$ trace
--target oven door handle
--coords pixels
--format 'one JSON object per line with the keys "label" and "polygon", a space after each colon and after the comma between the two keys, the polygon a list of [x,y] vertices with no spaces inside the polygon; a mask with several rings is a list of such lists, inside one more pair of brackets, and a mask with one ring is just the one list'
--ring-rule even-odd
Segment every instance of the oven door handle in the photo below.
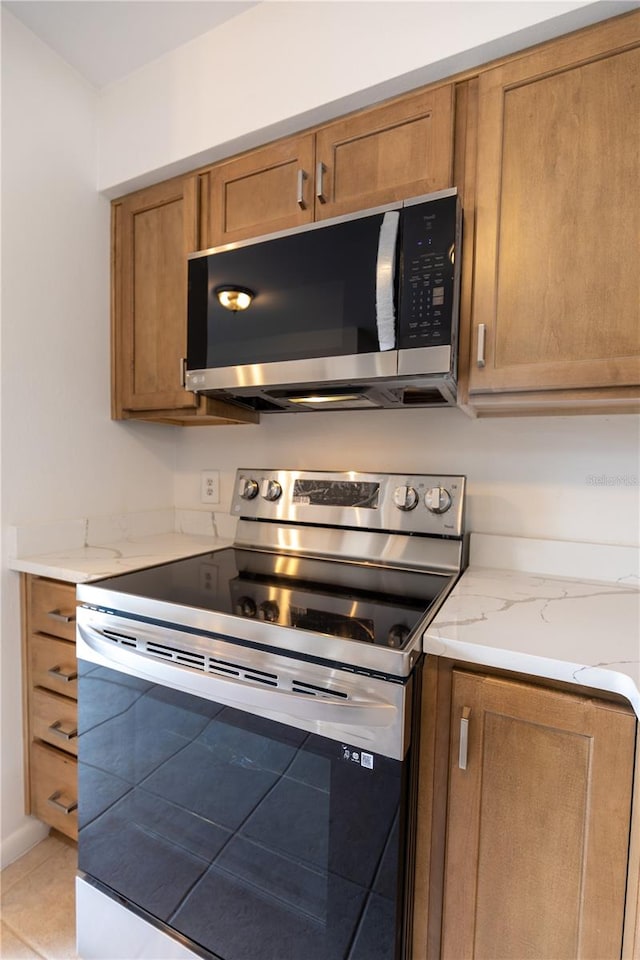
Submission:
{"label": "oven door handle", "polygon": [[306,721],[372,727],[386,727],[398,722],[398,707],[392,703],[365,697],[333,700],[289,690],[279,690],[267,685],[197,671],[179,664],[155,659],[135,650],[114,645],[112,640],[106,640],[98,630],[86,624],[77,624],[77,658],[119,670],[133,676],[230,706],[264,715],[271,712]]}

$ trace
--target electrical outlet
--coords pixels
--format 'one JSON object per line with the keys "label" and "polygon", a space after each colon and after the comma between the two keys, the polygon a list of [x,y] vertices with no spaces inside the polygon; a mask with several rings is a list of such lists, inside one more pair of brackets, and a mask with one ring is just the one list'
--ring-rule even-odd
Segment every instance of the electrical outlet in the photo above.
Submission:
{"label": "electrical outlet", "polygon": [[219,504],[219,471],[211,470],[201,472],[201,502],[211,504]]}

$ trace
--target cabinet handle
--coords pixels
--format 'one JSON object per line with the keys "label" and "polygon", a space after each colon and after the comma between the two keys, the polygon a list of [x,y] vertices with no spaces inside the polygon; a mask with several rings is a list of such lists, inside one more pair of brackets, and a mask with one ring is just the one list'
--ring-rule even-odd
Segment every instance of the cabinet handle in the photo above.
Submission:
{"label": "cabinet handle", "polygon": [[297,174],[297,204],[303,211],[307,206],[304,195],[304,186],[305,182],[308,178],[308,174],[303,168],[299,168]]}
{"label": "cabinet handle", "polygon": [[485,354],[486,332],[486,324],[482,323],[478,325],[477,344],[477,366],[481,368],[485,366]]}
{"label": "cabinet handle", "polygon": [[463,707],[460,722],[460,734],[459,753],[458,764],[460,770],[467,770],[468,738],[468,734],[469,722],[471,711],[470,707]]}
{"label": "cabinet handle", "polygon": [[46,612],[46,614],[48,617],[58,622],[66,623],[70,623],[75,622],[76,617],[75,614],[76,613],[67,615],[61,613],[60,609],[56,609]]}
{"label": "cabinet handle", "polygon": [[77,672],[75,671],[66,672],[58,665],[47,670],[48,675],[55,679],[59,680],[66,683],[77,679]]}
{"label": "cabinet handle", "polygon": [[181,387],[186,389],[186,367],[187,361],[185,357],[181,357],[179,361],[179,382]]}
{"label": "cabinet handle", "polygon": [[319,161],[316,166],[316,196],[320,203],[326,203],[326,198],[324,194],[324,174],[327,168],[322,161]]}
{"label": "cabinet handle", "polygon": [[62,790],[56,790],[47,800],[48,803],[66,815],[72,813],[77,807],[77,800],[73,800],[66,804],[60,801],[59,799],[62,794]]}
{"label": "cabinet handle", "polygon": [[48,727],[49,731],[64,740],[69,741],[77,737],[77,727],[72,727],[66,730],[64,728],[61,721],[56,721]]}

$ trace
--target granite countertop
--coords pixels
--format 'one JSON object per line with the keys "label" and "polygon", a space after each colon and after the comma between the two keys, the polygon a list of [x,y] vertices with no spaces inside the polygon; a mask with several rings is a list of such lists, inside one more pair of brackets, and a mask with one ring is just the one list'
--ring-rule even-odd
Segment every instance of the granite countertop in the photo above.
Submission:
{"label": "granite countertop", "polygon": [[626,698],[640,719],[640,591],[636,585],[606,581],[574,579],[472,565],[464,573],[426,631],[424,638],[424,652],[458,660],[577,684],[619,694]]}
{"label": "granite countertop", "polygon": [[130,536],[120,540],[94,546],[90,545],[58,550],[44,554],[11,558],[10,565],[13,570],[75,583],[85,582],[136,570],[219,549],[230,545],[233,540],[212,536],[167,532],[142,536]]}

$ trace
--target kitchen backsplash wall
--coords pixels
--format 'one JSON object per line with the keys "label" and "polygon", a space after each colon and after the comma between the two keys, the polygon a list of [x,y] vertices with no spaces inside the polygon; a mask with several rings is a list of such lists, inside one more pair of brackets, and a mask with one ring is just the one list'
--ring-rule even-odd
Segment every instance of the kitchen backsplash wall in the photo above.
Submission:
{"label": "kitchen backsplash wall", "polygon": [[271,467],[460,473],[468,476],[468,529],[482,533],[631,545],[638,543],[640,527],[640,419],[636,416],[533,418],[472,421],[456,409],[439,410],[383,411],[267,415],[259,426],[223,427],[208,431],[183,431],[178,437],[175,500],[177,509],[208,509],[200,501],[200,470],[220,470],[220,514],[228,511],[236,467]]}

